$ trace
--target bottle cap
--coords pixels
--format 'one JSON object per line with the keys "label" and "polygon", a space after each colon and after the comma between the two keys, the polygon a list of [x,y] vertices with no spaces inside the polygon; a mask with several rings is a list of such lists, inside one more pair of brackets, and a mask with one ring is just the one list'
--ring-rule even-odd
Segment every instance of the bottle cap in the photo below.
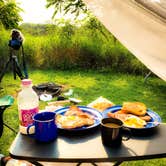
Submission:
{"label": "bottle cap", "polygon": [[31,79],[23,79],[22,81],[22,85],[26,85],[24,86],[28,85],[31,85],[32,81]]}

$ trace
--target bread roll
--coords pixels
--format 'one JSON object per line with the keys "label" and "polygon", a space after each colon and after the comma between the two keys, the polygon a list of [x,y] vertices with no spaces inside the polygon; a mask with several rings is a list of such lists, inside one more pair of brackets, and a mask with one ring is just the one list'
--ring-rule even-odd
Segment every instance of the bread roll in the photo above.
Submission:
{"label": "bread roll", "polygon": [[147,109],[145,104],[140,102],[124,102],[122,108],[122,110],[125,110],[127,114],[128,113],[129,113],[140,116],[144,116],[146,113],[146,111]]}

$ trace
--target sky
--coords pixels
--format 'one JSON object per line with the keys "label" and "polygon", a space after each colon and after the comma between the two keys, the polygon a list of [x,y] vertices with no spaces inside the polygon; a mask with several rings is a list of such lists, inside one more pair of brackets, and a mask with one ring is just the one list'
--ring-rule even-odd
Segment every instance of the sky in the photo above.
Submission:
{"label": "sky", "polygon": [[[17,3],[19,3],[19,7],[20,7],[25,11],[20,13],[20,14],[23,19],[23,23],[52,23],[52,19],[51,18],[53,14],[54,10],[54,8],[53,7],[49,8],[46,8],[46,0],[16,0]],[[55,18],[58,19],[63,17],[64,19],[68,19],[72,20],[72,17],[74,20],[74,17],[70,14],[69,14],[64,17],[64,15],[59,13],[59,14],[56,15]],[[82,14],[76,19],[81,20],[86,16]]]}
{"label": "sky", "polygon": [[22,15],[23,21],[23,22],[34,23],[45,23],[51,21],[51,18],[53,14],[53,8],[49,8],[47,9],[45,8],[46,2],[46,0],[16,0],[16,2],[18,2],[20,7],[25,11],[20,13],[21,17]]}

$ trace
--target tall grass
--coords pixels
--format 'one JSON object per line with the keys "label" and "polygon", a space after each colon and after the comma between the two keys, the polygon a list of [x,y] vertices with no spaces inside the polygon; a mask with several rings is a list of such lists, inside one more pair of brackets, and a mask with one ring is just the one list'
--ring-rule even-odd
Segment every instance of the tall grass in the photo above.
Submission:
{"label": "tall grass", "polygon": [[[80,27],[73,26],[68,23],[64,26],[46,25],[24,25],[20,27],[25,37],[24,45],[24,49],[28,66],[32,68],[49,69],[61,69],[66,70],[75,68],[88,69],[98,69],[107,70],[105,69],[114,70],[120,72],[139,74],[144,74],[149,70],[124,47],[103,27],[96,25],[96,23],[93,27],[90,23],[88,23]],[[8,48],[7,43],[10,36],[10,32],[6,31],[1,27],[0,34],[0,58],[3,59],[3,63],[0,63],[0,69],[2,69],[4,61],[8,52]]]}
{"label": "tall grass", "polygon": [[8,56],[9,52],[8,51],[8,41],[10,36],[10,32],[5,30],[1,24],[0,25],[0,67],[3,66],[5,60]]}

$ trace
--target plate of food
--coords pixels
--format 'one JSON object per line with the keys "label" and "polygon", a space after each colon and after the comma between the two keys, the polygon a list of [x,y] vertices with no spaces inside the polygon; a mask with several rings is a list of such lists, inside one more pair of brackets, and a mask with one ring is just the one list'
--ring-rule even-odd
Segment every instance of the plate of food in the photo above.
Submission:
{"label": "plate of food", "polygon": [[64,107],[59,109],[55,111],[56,115],[56,121],[58,129],[61,129],[71,131],[79,131],[91,129],[96,127],[99,125],[102,118],[102,114],[98,111],[95,109],[88,107],[84,106],[80,106],[72,105],[73,106]]}
{"label": "plate of food", "polygon": [[161,123],[161,119],[159,115],[155,112],[147,108],[146,109],[146,105],[140,102],[124,102],[122,106],[120,105],[114,106],[109,108],[105,110],[102,114],[104,118],[109,117],[111,117],[119,119],[123,121],[125,127],[127,127],[131,129],[140,130],[150,129],[154,128],[160,124]]}

